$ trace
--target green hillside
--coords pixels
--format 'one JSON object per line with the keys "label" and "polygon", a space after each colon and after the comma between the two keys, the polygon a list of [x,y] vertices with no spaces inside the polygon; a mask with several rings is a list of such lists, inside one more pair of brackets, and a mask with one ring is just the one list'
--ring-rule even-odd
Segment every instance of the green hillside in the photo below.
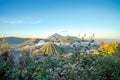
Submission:
{"label": "green hillside", "polygon": [[48,43],[44,45],[40,48],[40,53],[46,55],[60,55],[58,54],[62,53],[61,48],[58,46],[54,44]]}

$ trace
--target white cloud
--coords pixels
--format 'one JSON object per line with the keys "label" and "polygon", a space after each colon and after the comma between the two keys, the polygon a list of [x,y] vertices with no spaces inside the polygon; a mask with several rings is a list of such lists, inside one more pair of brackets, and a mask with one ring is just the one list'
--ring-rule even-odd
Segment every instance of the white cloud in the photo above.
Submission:
{"label": "white cloud", "polygon": [[21,20],[0,20],[0,23],[13,24],[20,24],[24,22]]}
{"label": "white cloud", "polygon": [[60,31],[63,32],[68,32],[68,30],[62,30],[64,31]]}
{"label": "white cloud", "polygon": [[3,19],[3,21],[1,18],[0,23],[13,24],[23,24],[21,23],[30,24],[37,24],[41,23],[41,20],[7,20]]}
{"label": "white cloud", "polygon": [[24,22],[20,20],[16,21],[6,21],[6,23],[11,24],[19,24]]}

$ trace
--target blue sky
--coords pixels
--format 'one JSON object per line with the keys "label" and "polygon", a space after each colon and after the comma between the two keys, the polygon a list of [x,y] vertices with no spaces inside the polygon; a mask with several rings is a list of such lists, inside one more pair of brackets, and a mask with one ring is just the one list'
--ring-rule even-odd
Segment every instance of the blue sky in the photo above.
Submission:
{"label": "blue sky", "polygon": [[88,37],[95,32],[96,38],[119,38],[120,40],[120,0],[0,0],[0,37],[4,36],[2,35],[8,36],[27,37],[36,37],[43,38],[47,37],[52,34],[57,33],[61,34],[62,35],[72,35],[76,36],[80,33],[81,33],[81,37],[85,32],[87,34],[87,38]]}

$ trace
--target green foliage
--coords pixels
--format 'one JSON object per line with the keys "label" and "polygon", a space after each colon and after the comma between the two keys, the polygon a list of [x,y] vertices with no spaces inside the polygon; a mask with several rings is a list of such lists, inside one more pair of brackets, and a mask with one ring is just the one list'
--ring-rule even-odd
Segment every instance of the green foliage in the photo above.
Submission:
{"label": "green foliage", "polygon": [[0,50],[3,51],[8,49],[9,47],[9,45],[6,39],[4,37],[2,41],[0,44]]}
{"label": "green foliage", "polygon": [[110,54],[116,51],[116,50],[120,43],[116,42],[107,43],[101,42],[100,47],[101,48],[101,52],[104,52]]}
{"label": "green foliage", "polygon": [[[14,63],[12,59],[9,55],[1,55],[0,58],[0,78],[3,80],[14,80],[12,79],[19,80],[120,80],[120,43],[116,43],[111,45],[114,47],[114,52],[111,53],[113,54],[109,54],[106,52],[101,52],[101,53],[96,55],[92,54],[85,54],[73,53],[73,55],[67,58],[59,56],[44,56],[45,59],[41,60],[38,59],[40,58],[32,57],[32,59],[29,52],[21,52],[20,61],[19,63]],[[17,64],[16,65],[16,66],[13,65]],[[6,54],[5,52],[4,54]]]}
{"label": "green foliage", "polygon": [[[13,77],[11,73],[13,73],[14,62],[13,61],[13,57],[9,55],[9,51],[8,48],[9,46],[8,45],[10,44],[6,43],[8,42],[3,39],[3,41],[0,46],[1,53],[0,54],[1,54],[0,57],[0,79],[5,80],[9,80],[9,78],[12,79]],[[8,79],[6,79],[7,76]]]}

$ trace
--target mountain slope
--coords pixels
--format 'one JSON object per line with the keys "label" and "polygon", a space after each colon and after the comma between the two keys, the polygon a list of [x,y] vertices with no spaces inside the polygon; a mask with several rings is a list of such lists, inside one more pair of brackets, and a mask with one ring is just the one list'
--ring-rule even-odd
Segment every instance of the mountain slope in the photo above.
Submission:
{"label": "mountain slope", "polygon": [[17,45],[16,44],[15,48],[19,48],[23,47],[27,45],[33,45],[37,44],[40,40],[43,40],[48,41],[44,39],[39,39],[33,38],[31,39],[30,39]]}
{"label": "mountain slope", "polygon": [[[21,43],[27,40],[29,40],[29,38],[25,38],[13,37],[6,37],[7,42],[11,45],[16,45]],[[1,42],[3,38],[0,38],[0,40]]]}
{"label": "mountain slope", "polygon": [[59,38],[57,39],[64,37],[59,34],[56,33],[52,35],[47,38],[48,39],[54,39]]}
{"label": "mountain slope", "polygon": [[57,55],[61,53],[62,53],[62,52],[59,46],[58,46],[54,44],[48,43],[44,45],[40,48],[40,53],[47,55]]}

